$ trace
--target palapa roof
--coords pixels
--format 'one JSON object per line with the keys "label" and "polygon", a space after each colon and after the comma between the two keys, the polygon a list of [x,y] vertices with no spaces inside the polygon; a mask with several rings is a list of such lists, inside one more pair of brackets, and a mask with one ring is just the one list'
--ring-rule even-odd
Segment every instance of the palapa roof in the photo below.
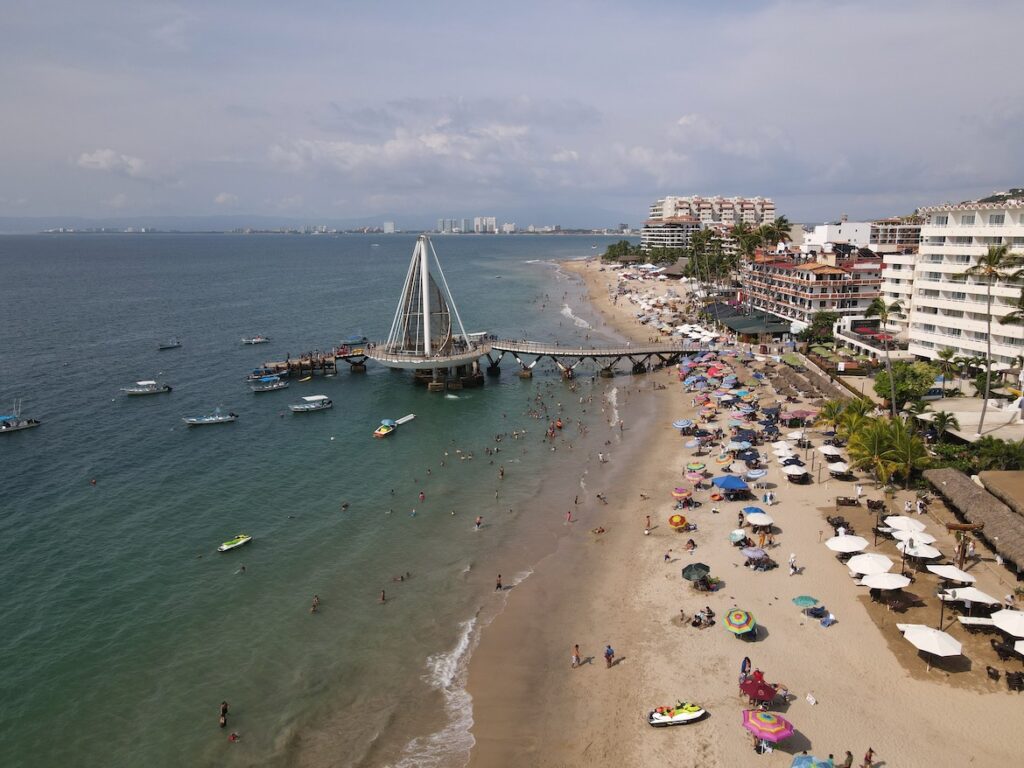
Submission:
{"label": "palapa roof", "polygon": [[984,523],[984,528],[980,533],[1002,557],[1017,566],[1024,566],[1024,517],[1013,510],[991,493],[974,482],[964,473],[952,468],[926,470],[923,475],[941,496],[969,523]]}

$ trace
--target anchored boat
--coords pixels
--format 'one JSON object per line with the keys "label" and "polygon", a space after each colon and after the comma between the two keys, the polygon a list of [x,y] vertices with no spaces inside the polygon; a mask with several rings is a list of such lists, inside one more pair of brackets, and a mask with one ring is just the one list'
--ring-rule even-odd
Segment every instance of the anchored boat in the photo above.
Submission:
{"label": "anchored boat", "polygon": [[230,423],[236,421],[238,417],[235,413],[222,414],[219,407],[212,414],[198,417],[187,417],[182,419],[184,423],[190,427],[217,424]]}
{"label": "anchored boat", "polygon": [[221,544],[218,548],[218,552],[226,552],[244,545],[248,543],[252,540],[252,536],[244,533],[240,533],[235,537]]}
{"label": "anchored boat", "polygon": [[134,396],[148,395],[168,392],[172,391],[172,386],[152,380],[135,381],[135,384],[122,388],[121,391],[127,395]]}
{"label": "anchored boat", "polygon": [[261,335],[257,335],[252,337],[243,337],[241,341],[246,345],[254,345],[259,344],[266,343],[270,341],[270,337],[266,337]]}
{"label": "anchored boat", "polygon": [[175,338],[162,342],[158,343],[158,349],[161,351],[179,348],[182,346],[181,340],[176,337]]}
{"label": "anchored boat", "polygon": [[0,433],[14,432],[37,427],[42,423],[39,420],[30,418],[21,418],[21,404],[20,400],[16,400],[13,405],[11,414],[0,415]]}
{"label": "anchored boat", "polygon": [[302,397],[302,402],[289,405],[289,409],[295,413],[301,413],[328,409],[333,406],[332,401],[325,395],[315,395],[311,396],[306,396]]}
{"label": "anchored boat", "polygon": [[388,436],[400,425],[409,422],[415,418],[415,414],[409,414],[396,420],[386,419],[382,420],[380,426],[375,430],[373,434],[375,438],[384,438]]}
{"label": "anchored boat", "polygon": [[289,383],[277,375],[260,377],[256,382],[251,385],[251,389],[255,393],[273,391],[283,389],[288,387]]}

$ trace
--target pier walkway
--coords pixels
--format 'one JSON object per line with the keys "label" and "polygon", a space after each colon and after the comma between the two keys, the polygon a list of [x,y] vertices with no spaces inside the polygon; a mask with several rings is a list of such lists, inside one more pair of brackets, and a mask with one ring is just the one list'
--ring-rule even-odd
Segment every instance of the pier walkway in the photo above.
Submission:
{"label": "pier walkway", "polygon": [[653,360],[657,361],[656,366],[675,364],[684,356],[703,352],[707,349],[692,343],[669,342],[649,344],[631,344],[613,347],[577,347],[542,343],[524,340],[494,340],[490,342],[491,351],[487,355],[491,368],[496,370],[506,354],[513,356],[524,371],[531,371],[540,360],[549,359],[566,375],[571,375],[575,368],[588,359],[598,365],[603,375],[610,375],[615,365],[623,359],[630,361],[634,373],[646,371]]}

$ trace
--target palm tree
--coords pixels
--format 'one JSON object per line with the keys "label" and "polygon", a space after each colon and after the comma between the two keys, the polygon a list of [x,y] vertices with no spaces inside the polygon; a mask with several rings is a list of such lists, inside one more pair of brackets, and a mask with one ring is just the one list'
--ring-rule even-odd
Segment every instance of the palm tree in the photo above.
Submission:
{"label": "palm tree", "polygon": [[1014,275],[1019,276],[1020,272],[1019,268],[1024,261],[1024,257],[1017,255],[1011,255],[1007,244],[989,246],[986,253],[978,258],[977,263],[966,269],[963,275],[983,279],[986,286],[986,318],[987,322],[986,345],[986,355],[987,361],[983,404],[977,434],[982,434],[991,390],[991,363],[992,287],[999,280],[1009,277],[1010,270],[1016,270]]}
{"label": "palm tree", "polygon": [[920,423],[919,417],[923,414],[931,410],[930,404],[924,400],[917,400],[904,406],[912,420],[912,431],[917,431],[917,427]]}
{"label": "palm tree", "polygon": [[936,432],[938,442],[942,442],[945,434],[949,429],[960,430],[960,425],[956,416],[948,412],[942,411],[938,411],[932,418],[931,423]]}
{"label": "palm tree", "polygon": [[873,420],[865,413],[847,408],[839,422],[837,429],[839,436],[849,441],[855,435],[864,429],[866,425]]}
{"label": "palm tree", "polygon": [[897,467],[890,452],[893,447],[893,434],[890,429],[888,419],[867,419],[856,432],[852,433],[847,447],[854,464],[858,468],[870,470],[880,484],[885,485]]}
{"label": "palm tree", "polygon": [[914,470],[919,468],[927,463],[928,455],[924,444],[920,437],[906,424],[900,420],[890,420],[887,425],[889,434],[889,447],[885,453],[885,459],[904,477],[905,488],[909,488],[910,480]]}
{"label": "palm tree", "polygon": [[[866,317],[878,317],[884,331],[887,327],[890,319],[897,319],[906,317],[901,304],[897,299],[887,306],[881,297],[876,297],[869,306],[865,314]],[[892,375],[891,361],[888,341],[885,341],[885,354],[886,370],[888,374],[891,388],[891,409],[893,420],[897,418],[895,381]]]}
{"label": "palm tree", "polygon": [[835,399],[826,401],[819,412],[817,419],[817,423],[828,425],[833,429],[836,429],[841,420],[846,407],[846,403],[840,400]]}
{"label": "palm tree", "polygon": [[950,380],[954,367],[954,358],[956,354],[955,350],[951,348],[944,348],[937,353],[937,357],[943,378],[943,394],[945,394],[947,382]]}

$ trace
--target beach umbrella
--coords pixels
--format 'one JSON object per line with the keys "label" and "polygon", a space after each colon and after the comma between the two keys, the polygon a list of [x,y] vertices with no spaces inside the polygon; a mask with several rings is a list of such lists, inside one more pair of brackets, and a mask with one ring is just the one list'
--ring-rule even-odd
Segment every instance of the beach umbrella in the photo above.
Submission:
{"label": "beach umbrella", "polygon": [[691,462],[686,465],[686,470],[693,472],[701,471],[705,469],[706,465],[700,462]]}
{"label": "beach umbrella", "polygon": [[995,598],[972,586],[947,589],[945,593],[947,600],[954,601],[969,601],[973,603],[980,603],[988,605],[995,605],[1001,602],[999,598]]}
{"label": "beach umbrella", "polygon": [[720,395],[716,393],[715,397],[716,397],[722,402],[729,402],[733,400],[734,396],[727,393]]}
{"label": "beach umbrella", "polygon": [[867,547],[869,542],[865,539],[861,537],[852,535],[843,535],[829,538],[825,543],[828,548],[833,551],[843,553],[849,553],[862,551]]}
{"label": "beach umbrella", "polygon": [[974,583],[977,579],[970,574],[952,565],[927,565],[927,570],[937,575],[941,578],[966,583]]}
{"label": "beach umbrella", "polygon": [[688,449],[698,448],[700,445],[700,441],[696,439],[692,439],[687,441],[683,446]]}
{"label": "beach umbrella", "polygon": [[808,595],[802,595],[792,599],[792,603],[797,606],[802,608],[816,605],[820,602],[818,599]]}
{"label": "beach umbrella", "polygon": [[771,443],[771,447],[774,449],[779,449],[792,450],[792,446],[788,442],[784,440],[780,440]]}
{"label": "beach umbrella", "polygon": [[689,489],[680,487],[676,487],[672,492],[672,497],[678,500],[680,500],[688,498],[692,495],[692,491]]}
{"label": "beach umbrella", "polygon": [[849,465],[843,462],[835,462],[827,464],[827,468],[830,473],[839,474],[845,474],[849,473],[850,469]]}
{"label": "beach umbrella", "polygon": [[918,544],[912,540],[897,542],[896,546],[898,550],[908,557],[912,557],[930,559],[941,556],[942,552],[928,544]]}
{"label": "beach umbrella", "polygon": [[806,471],[804,467],[796,465],[789,465],[781,467],[782,472],[788,476],[798,476],[805,475]]}
{"label": "beach umbrella", "polygon": [[835,764],[833,760],[829,759],[822,759],[811,755],[801,754],[795,756],[791,764],[790,768],[834,768]]}
{"label": "beach umbrella", "polygon": [[766,552],[762,548],[756,547],[748,547],[741,550],[741,554],[748,559],[758,559],[766,556]]}
{"label": "beach umbrella", "polygon": [[1014,645],[1014,649],[1019,655],[1024,655],[1024,640],[1017,640]]}
{"label": "beach umbrella", "polygon": [[709,398],[707,394],[700,394],[696,396],[695,401],[698,403],[706,403]]}
{"label": "beach umbrella", "polygon": [[836,456],[841,455],[841,450],[835,446],[831,445],[818,446],[818,450],[823,454],[827,456]]}
{"label": "beach umbrella", "polygon": [[1018,638],[1024,638],[1024,612],[1015,610],[1003,609],[992,614],[991,617],[996,626],[1004,632]]}
{"label": "beach umbrella", "polygon": [[728,426],[733,427],[738,427],[742,426],[745,422],[739,419],[735,418],[731,418],[728,422]]}
{"label": "beach umbrella", "polygon": [[738,529],[732,531],[729,536],[730,542],[735,543],[742,541],[746,538],[746,534],[742,529]]}
{"label": "beach umbrella", "polygon": [[716,464],[725,466],[724,465],[732,463],[733,459],[732,454],[719,454],[715,460]]}
{"label": "beach umbrella", "polygon": [[962,653],[962,644],[945,632],[928,626],[914,624],[916,625],[902,625],[900,629],[904,629],[904,638],[920,650],[931,655],[942,657],[956,656]]}
{"label": "beach umbrella", "polygon": [[864,576],[861,580],[861,585],[871,588],[886,590],[899,589],[908,586],[911,582],[910,578],[900,574],[890,573],[875,573]]}
{"label": "beach umbrella", "polygon": [[922,531],[894,530],[892,535],[899,541],[906,541],[912,539],[915,544],[932,544],[937,540],[934,536],[926,532]]}
{"label": "beach umbrella", "polygon": [[707,576],[710,572],[710,567],[703,563],[697,562],[688,565],[682,569],[682,578],[689,581],[696,581]]}
{"label": "beach umbrella", "polygon": [[759,710],[744,710],[742,724],[749,731],[757,738],[774,743],[785,739],[792,735],[795,729],[789,722],[776,713]]}
{"label": "beach umbrella", "polygon": [[754,526],[769,526],[774,524],[774,521],[772,517],[765,513],[761,512],[747,515],[746,520],[748,523]]}
{"label": "beach umbrella", "polygon": [[694,421],[687,419],[681,419],[673,422],[672,427],[679,429],[683,429],[688,428],[694,426]]}
{"label": "beach umbrella", "polygon": [[674,514],[669,517],[668,522],[669,526],[674,529],[682,528],[686,526],[687,522],[685,517],[679,514]]}
{"label": "beach umbrella", "polygon": [[786,435],[787,439],[794,440],[799,440],[804,439],[805,435],[803,431],[793,431]]}
{"label": "beach umbrella", "polygon": [[746,476],[747,480],[757,480],[763,478],[767,474],[767,470],[761,469],[754,469],[747,471]]}
{"label": "beach umbrella", "polygon": [[777,689],[766,682],[749,678],[741,682],[739,686],[741,692],[756,701],[763,702],[769,702],[773,701],[777,694]]}
{"label": "beach umbrella", "polygon": [[847,563],[848,568],[855,573],[865,575],[884,573],[890,570],[893,565],[893,561],[885,555],[874,553],[867,553],[854,556]]}
{"label": "beach umbrella", "polygon": [[749,487],[746,482],[734,476],[727,475],[717,477],[712,480],[713,485],[724,490],[734,491],[743,490],[748,490]]}
{"label": "beach umbrella", "polygon": [[692,482],[696,483],[700,483],[704,478],[702,474],[698,472],[691,471],[686,473],[685,477]]}
{"label": "beach umbrella", "polygon": [[750,443],[746,441],[734,441],[727,443],[724,450],[727,451],[740,451],[745,450],[751,447]]}
{"label": "beach umbrella", "polygon": [[764,514],[764,510],[758,507],[754,506],[747,506],[742,509],[743,515],[755,514],[759,513]]}
{"label": "beach umbrella", "polygon": [[906,516],[899,515],[886,517],[884,521],[888,527],[899,530],[914,531],[923,531],[926,525],[922,522]]}
{"label": "beach umbrella", "polygon": [[730,390],[734,395],[740,398],[745,397],[751,393],[745,389],[739,389],[737,390]]}
{"label": "beach umbrella", "polygon": [[723,623],[726,629],[734,634],[743,634],[753,629],[756,625],[756,621],[754,617],[750,612],[739,609],[732,609],[726,613]]}
{"label": "beach umbrella", "polygon": [[742,474],[747,471],[747,465],[742,461],[734,461],[726,470],[737,474]]}

